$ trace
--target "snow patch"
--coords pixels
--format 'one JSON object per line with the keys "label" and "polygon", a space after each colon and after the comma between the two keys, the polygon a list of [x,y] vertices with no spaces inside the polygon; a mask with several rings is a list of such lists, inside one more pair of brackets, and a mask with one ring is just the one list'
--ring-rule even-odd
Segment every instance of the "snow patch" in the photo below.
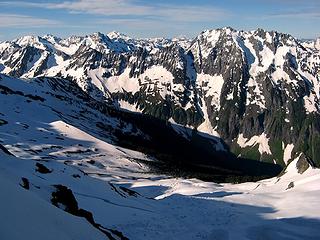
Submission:
{"label": "snow patch", "polygon": [[306,113],[309,114],[313,112],[318,112],[317,106],[316,97],[314,94],[310,94],[310,96],[304,96],[304,102]]}
{"label": "snow patch", "polygon": [[128,103],[129,102],[121,100],[119,101],[118,102],[120,106],[120,108],[125,109],[129,111],[135,112],[142,113],[142,110],[137,107],[136,105]]}
{"label": "snow patch", "polygon": [[292,151],[294,147],[294,144],[289,144],[285,147],[284,152],[283,161],[284,161],[287,166],[288,161],[291,160],[292,156]]}
{"label": "snow patch", "polygon": [[259,136],[254,136],[250,139],[245,138],[243,135],[244,134],[240,134],[237,140],[238,145],[242,148],[244,148],[254,146],[257,144],[259,144],[259,148],[258,149],[260,153],[261,154],[266,153],[270,155],[272,154],[268,142],[269,144],[269,137],[268,139],[265,133],[264,133]]}
{"label": "snow patch", "polygon": [[211,96],[212,98],[211,105],[215,107],[217,111],[218,110],[220,109],[220,100],[221,92],[224,82],[222,75],[216,75],[212,76],[208,74],[198,74],[197,77],[197,83],[200,88],[204,91],[206,97],[207,97]]}

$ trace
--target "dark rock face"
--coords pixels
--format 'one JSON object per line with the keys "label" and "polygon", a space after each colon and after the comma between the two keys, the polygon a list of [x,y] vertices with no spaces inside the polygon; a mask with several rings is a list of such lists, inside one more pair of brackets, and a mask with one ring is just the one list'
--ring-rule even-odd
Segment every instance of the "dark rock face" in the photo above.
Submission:
{"label": "dark rock face", "polygon": [[24,177],[21,178],[21,183],[19,185],[25,189],[28,190],[30,189],[30,184],[28,179]]}
{"label": "dark rock face", "polygon": [[298,173],[303,174],[310,166],[309,161],[311,160],[308,160],[306,156],[303,154],[301,154],[296,164],[296,168],[298,169]]}
{"label": "dark rock face", "polygon": [[53,76],[73,79],[83,90],[96,99],[130,110],[137,111],[164,120],[173,122],[211,134],[218,134],[229,146],[234,153],[268,162],[275,162],[285,166],[284,151],[289,144],[295,144],[291,156],[303,152],[315,166],[320,166],[320,155],[318,146],[320,142],[319,86],[320,56],[319,51],[305,47],[290,35],[261,29],[251,32],[236,31],[231,27],[203,32],[193,40],[174,40],[160,39],[138,40],[118,34],[106,35],[99,33],[84,37],[75,37],[63,40],[55,38],[34,38],[21,40],[0,45],[0,62],[3,66],[2,72],[19,77]]}
{"label": "dark rock face", "polygon": [[55,206],[59,208],[61,208],[65,211],[71,214],[85,219],[94,227],[106,235],[107,238],[112,240],[117,239],[113,237],[113,235],[117,236],[118,239],[124,240],[128,240],[128,238],[124,236],[121,232],[103,227],[102,225],[96,222],[95,221],[92,213],[84,209],[78,207],[78,203],[71,189],[67,188],[66,186],[60,185],[54,185],[55,190],[56,191],[52,192],[51,199],[51,203]]}
{"label": "dark rock face", "polygon": [[38,162],[37,164],[36,162],[36,168],[37,166],[36,172],[42,173],[43,174],[47,174],[52,172],[53,171],[49,169],[44,165]]}

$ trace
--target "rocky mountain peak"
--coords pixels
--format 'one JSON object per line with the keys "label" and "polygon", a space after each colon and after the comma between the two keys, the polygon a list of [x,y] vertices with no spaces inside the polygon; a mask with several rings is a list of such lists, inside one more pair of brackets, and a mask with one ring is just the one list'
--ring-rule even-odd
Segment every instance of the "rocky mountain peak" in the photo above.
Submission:
{"label": "rocky mountain peak", "polygon": [[107,32],[107,36],[111,39],[120,39],[127,40],[131,39],[130,37],[125,34],[115,31],[112,31],[108,33]]}

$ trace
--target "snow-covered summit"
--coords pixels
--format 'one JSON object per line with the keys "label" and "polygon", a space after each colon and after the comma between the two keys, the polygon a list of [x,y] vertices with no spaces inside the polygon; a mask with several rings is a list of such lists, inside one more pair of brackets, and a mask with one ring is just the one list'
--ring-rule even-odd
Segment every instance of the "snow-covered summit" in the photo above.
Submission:
{"label": "snow-covered summit", "polygon": [[128,40],[133,39],[127,35],[126,34],[115,31],[110,31],[112,32],[107,33],[107,36],[111,39],[121,39]]}

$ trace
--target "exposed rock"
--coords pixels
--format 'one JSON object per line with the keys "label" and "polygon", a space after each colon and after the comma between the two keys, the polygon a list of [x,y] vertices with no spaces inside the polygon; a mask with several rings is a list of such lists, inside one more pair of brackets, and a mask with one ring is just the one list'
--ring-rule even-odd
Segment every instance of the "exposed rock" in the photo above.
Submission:
{"label": "exposed rock", "polygon": [[298,173],[303,174],[310,166],[309,162],[310,162],[304,154],[301,154],[296,164],[296,167],[298,171]]}
{"label": "exposed rock", "polygon": [[44,165],[38,162],[37,161],[36,166],[37,167],[36,171],[43,174],[47,174],[52,172],[53,171],[49,169]]}

